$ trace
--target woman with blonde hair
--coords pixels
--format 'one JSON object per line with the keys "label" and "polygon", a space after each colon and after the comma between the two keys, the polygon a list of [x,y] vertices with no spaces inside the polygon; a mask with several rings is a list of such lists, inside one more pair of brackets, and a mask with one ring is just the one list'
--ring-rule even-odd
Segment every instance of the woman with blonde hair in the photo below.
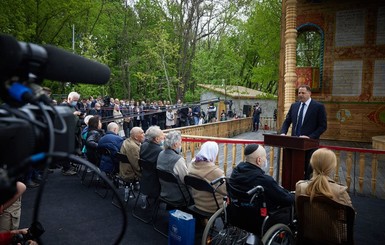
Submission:
{"label": "woman with blonde hair", "polygon": [[315,196],[325,196],[339,203],[346,205],[352,206],[352,203],[348,193],[347,192],[347,187],[341,184],[337,183],[331,178],[334,171],[336,167],[337,161],[336,156],[334,152],[328,149],[324,148],[320,148],[313,153],[310,160],[310,164],[313,169],[313,177],[309,180],[302,180],[297,182],[296,187],[296,193],[295,191],[296,198],[300,195],[305,195],[310,196],[311,202]]}

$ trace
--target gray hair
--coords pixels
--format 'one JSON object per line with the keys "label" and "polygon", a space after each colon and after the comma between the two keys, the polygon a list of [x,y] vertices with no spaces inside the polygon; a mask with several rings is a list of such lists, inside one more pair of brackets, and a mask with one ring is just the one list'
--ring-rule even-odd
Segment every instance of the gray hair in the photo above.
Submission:
{"label": "gray hair", "polygon": [[162,131],[159,126],[152,126],[148,128],[145,134],[146,138],[150,141],[154,141],[155,138],[160,136],[162,133]]}
{"label": "gray hair", "polygon": [[74,100],[75,98],[79,99],[80,98],[80,94],[76,92],[70,92],[68,96],[68,99]]}
{"label": "gray hair", "polygon": [[181,142],[182,138],[181,136],[181,132],[179,131],[169,131],[165,137],[164,146],[165,149],[173,149],[173,147],[176,143]]}
{"label": "gray hair", "polygon": [[112,122],[110,123],[109,123],[107,127],[107,131],[115,132],[114,131],[114,129],[118,129],[119,127],[117,123],[113,122]]}

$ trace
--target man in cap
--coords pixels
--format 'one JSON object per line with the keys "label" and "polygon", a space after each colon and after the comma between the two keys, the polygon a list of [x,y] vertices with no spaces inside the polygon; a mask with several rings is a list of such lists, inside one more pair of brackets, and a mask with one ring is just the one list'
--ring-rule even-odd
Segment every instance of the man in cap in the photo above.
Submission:
{"label": "man in cap", "polygon": [[[265,174],[264,170],[267,166],[267,162],[266,151],[263,146],[256,144],[251,144],[246,146],[244,153],[245,157],[245,161],[238,164],[232,173],[229,182],[230,186],[242,192],[246,192],[259,185],[264,188],[264,195],[269,217],[267,224],[266,229],[277,223],[281,223],[288,224],[290,221],[290,212],[295,199],[293,194],[279,185],[270,175]],[[242,202],[249,202],[250,199],[246,200],[241,197],[236,197]],[[233,192],[233,197],[230,189],[228,190],[230,197],[234,198],[235,192]]]}

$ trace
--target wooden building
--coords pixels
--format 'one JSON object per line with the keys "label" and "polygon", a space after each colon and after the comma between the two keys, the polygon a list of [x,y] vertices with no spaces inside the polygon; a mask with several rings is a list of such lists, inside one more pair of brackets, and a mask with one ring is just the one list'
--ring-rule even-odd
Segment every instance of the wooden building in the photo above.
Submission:
{"label": "wooden building", "polygon": [[385,135],[385,1],[373,0],[282,0],[282,7],[280,75],[278,101],[278,124],[281,125],[291,105],[296,99],[296,89],[299,84],[306,83],[312,87],[312,98],[321,102],[325,105],[327,112],[328,128],[321,138],[325,139],[364,142],[372,142],[372,136]]}
{"label": "wooden building", "polygon": [[[205,89],[205,92],[201,94],[200,101],[208,101],[214,98],[218,98],[219,100],[217,111],[218,113],[218,118],[220,118],[220,113],[224,110],[227,114],[230,109],[228,103],[226,107],[225,101],[231,101],[231,110],[232,114],[236,114],[240,117],[248,117],[252,116],[252,109],[254,105],[258,102],[262,109],[261,117],[269,117],[273,118],[274,110],[277,109],[277,96],[242,86],[228,85],[227,86],[204,84],[199,84],[197,85]],[[207,111],[207,104],[202,106],[201,105],[202,110]]]}

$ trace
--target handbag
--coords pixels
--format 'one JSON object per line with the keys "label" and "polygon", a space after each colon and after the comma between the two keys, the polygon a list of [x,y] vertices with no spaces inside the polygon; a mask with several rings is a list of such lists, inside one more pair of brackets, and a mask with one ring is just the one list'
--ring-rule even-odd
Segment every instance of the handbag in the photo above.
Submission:
{"label": "handbag", "polygon": [[170,210],[169,213],[169,228],[168,245],[194,245],[195,235],[195,219],[192,215],[179,210]]}

